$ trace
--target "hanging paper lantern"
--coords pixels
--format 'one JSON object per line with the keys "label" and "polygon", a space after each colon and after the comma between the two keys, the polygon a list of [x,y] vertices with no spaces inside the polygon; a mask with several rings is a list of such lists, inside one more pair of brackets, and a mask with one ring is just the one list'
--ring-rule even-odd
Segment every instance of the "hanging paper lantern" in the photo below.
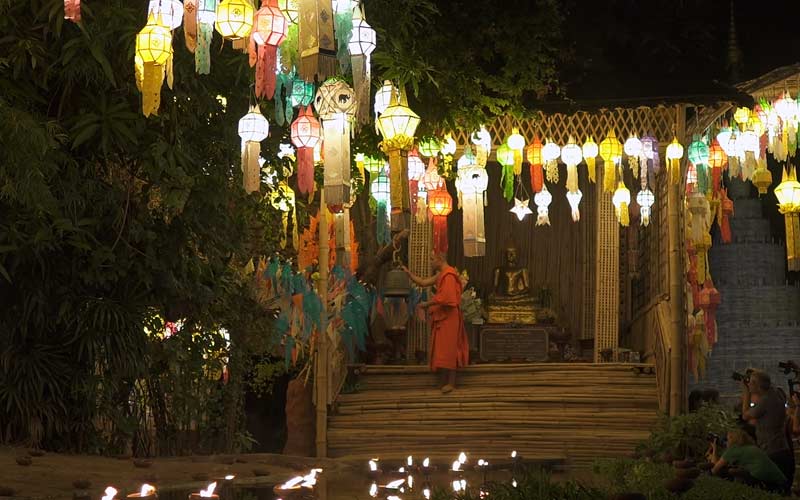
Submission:
{"label": "hanging paper lantern", "polygon": [[582,146],[582,155],[587,164],[588,176],[591,183],[596,183],[596,158],[599,153],[599,148],[592,137],[590,135]]}
{"label": "hanging paper lantern", "polygon": [[502,166],[501,185],[503,188],[503,192],[504,198],[510,202],[514,195],[514,152],[507,144],[503,144],[497,148],[496,155],[497,162]]}
{"label": "hanging paper lantern", "polygon": [[800,184],[797,180],[794,168],[789,169],[791,170],[784,169],[783,174],[782,181],[775,189],[775,195],[778,200],[780,213],[784,215],[785,220],[786,238],[787,257],[788,267],[789,271],[800,271]]}
{"label": "hanging paper lantern", "polygon": [[379,129],[383,137],[381,148],[389,156],[390,172],[392,188],[392,230],[399,231],[407,228],[410,221],[405,220],[410,213],[410,199],[408,189],[408,168],[406,152],[413,147],[415,132],[420,122],[420,117],[408,107],[405,93],[401,90],[399,94],[394,96],[390,105],[379,117]]}
{"label": "hanging paper lantern", "polygon": [[522,200],[518,198],[514,198],[514,206],[508,211],[515,215],[520,222],[528,215],[533,213],[529,207],[530,199],[526,199]]}
{"label": "hanging paper lantern", "polygon": [[578,222],[580,219],[580,215],[579,206],[582,199],[582,193],[579,189],[573,192],[571,191],[567,191],[566,197],[570,206],[571,210],[571,214],[573,222]]}
{"label": "hanging paper lantern", "polygon": [[385,80],[380,89],[376,92],[374,102],[375,121],[376,127],[376,133],[379,133],[379,117],[390,105],[392,97],[399,90],[389,80]]}
{"label": "hanging paper lantern", "polygon": [[695,167],[697,174],[697,182],[700,192],[705,193],[708,191],[709,185],[708,162],[709,158],[709,148],[705,143],[697,138],[689,146],[687,154],[689,160]]}
{"label": "hanging paper lantern", "polygon": [[216,13],[218,5],[218,0],[197,0],[197,37],[195,53],[195,64],[197,73],[202,75],[210,73],[211,62],[210,55],[210,49],[213,38],[214,28],[217,17]]}
{"label": "hanging paper lantern", "polygon": [[558,159],[560,155],[560,147],[555,143],[550,140],[548,140],[542,148],[542,158],[545,163],[545,175],[548,182],[554,183],[558,183],[559,179],[558,163]]}
{"label": "hanging paper lantern", "polygon": [[350,148],[351,124],[355,113],[356,105],[352,88],[342,79],[333,78],[324,82],[318,90],[315,99],[314,106],[317,111],[322,122],[323,134],[324,185],[326,205],[342,205],[350,199],[350,179],[351,157]]}
{"label": "hanging paper lantern", "polygon": [[721,293],[715,288],[711,279],[707,279],[703,288],[699,293],[699,306],[702,310],[704,314],[705,329],[709,346],[717,343],[716,312],[721,302]]}
{"label": "hanging paper lantern", "polygon": [[484,194],[488,186],[488,175],[485,168],[479,166],[471,152],[468,148],[464,155],[459,161],[458,176],[456,180],[456,185],[461,199],[463,223],[464,257],[470,257],[484,256],[486,243],[484,220]]}
{"label": "hanging paper lantern", "polygon": [[544,181],[543,165],[544,161],[542,155],[542,143],[537,135],[528,147],[526,152],[527,160],[530,165],[531,186],[534,193],[538,193],[542,189]]}
{"label": "hanging paper lantern", "polygon": [[390,180],[385,171],[381,170],[372,182],[370,186],[370,194],[375,199],[377,208],[376,220],[377,232],[377,239],[379,244],[388,244],[391,239],[390,232],[388,226],[389,221],[390,199]]}
{"label": "hanging paper lantern", "polygon": [[537,219],[536,224],[537,226],[550,225],[549,214],[549,206],[552,201],[552,196],[547,189],[546,185],[544,185],[541,191],[534,196],[534,201],[537,207]]}
{"label": "hanging paper lantern", "polygon": [[642,143],[636,135],[634,134],[625,141],[623,149],[628,158],[628,164],[635,178],[639,178],[639,160],[642,153]]}
{"label": "hanging paper lantern", "polygon": [[568,144],[561,149],[561,160],[567,167],[567,177],[566,186],[568,191],[573,193],[579,190],[578,183],[579,185],[577,166],[583,159],[582,151],[581,147],[576,144],[573,137],[570,135]]}
{"label": "hanging paper lantern", "polygon": [[471,141],[476,147],[476,156],[478,166],[486,167],[492,148],[492,140],[491,135],[483,124],[480,129],[471,135]]}
{"label": "hanging paper lantern", "polygon": [[198,0],[184,0],[183,7],[183,21],[185,45],[190,52],[194,54],[197,46],[198,28]]}
{"label": "hanging paper lantern", "polygon": [[616,165],[620,163],[622,152],[622,145],[617,138],[614,131],[610,130],[605,139],[599,144],[599,153],[604,163],[604,192],[614,192],[616,184]]}
{"label": "hanging paper lantern", "polygon": [[752,182],[757,188],[760,195],[766,194],[770,185],[771,185],[773,180],[771,172],[764,165],[759,165],[756,169],[752,175]]}
{"label": "hanging paper lantern", "polygon": [[428,208],[433,217],[434,232],[433,237],[433,243],[434,251],[440,253],[446,253],[448,248],[447,225],[447,217],[452,211],[452,198],[446,189],[441,188],[434,191],[428,191]]}
{"label": "hanging paper lantern", "polygon": [[64,0],[64,18],[73,22],[77,23],[81,21],[81,4],[80,0]]}
{"label": "hanging paper lantern", "polygon": [[[152,14],[148,16],[147,24],[136,36],[136,53],[135,62],[137,74],[137,85],[143,95],[142,111],[145,116],[157,113],[159,108],[161,87],[168,67],[171,68],[172,56],[172,34],[170,29]],[[169,71],[169,84],[171,88],[171,71]]]}
{"label": "hanging paper lantern", "polygon": [[259,191],[260,181],[260,166],[259,162],[260,154],[260,142],[268,138],[269,124],[266,118],[262,115],[258,106],[252,106],[247,114],[240,119],[238,126],[238,132],[242,140],[242,166],[244,181],[244,188],[247,193]]}
{"label": "hanging paper lantern", "polygon": [[278,7],[277,0],[262,0],[261,7],[255,14],[254,24],[252,28],[250,43],[250,67],[256,66],[256,97],[271,99],[275,95],[276,80],[277,48],[284,41],[288,32],[289,24],[284,15]]}
{"label": "hanging paper lantern", "polygon": [[[742,172],[742,177],[746,180],[752,178],[755,171],[759,166],[757,160],[757,156],[760,150],[760,142],[758,137],[754,132],[747,130],[738,135],[737,142],[737,153],[740,157]],[[759,193],[764,194],[766,191]],[[770,180],[771,183],[771,175]]]}
{"label": "hanging paper lantern", "polygon": [[300,116],[291,124],[291,138],[292,142],[297,148],[297,176],[298,188],[302,194],[307,194],[314,191],[314,149],[321,140],[322,135],[320,123],[314,116],[310,106],[300,111]]}
{"label": "hanging paper lantern", "polygon": [[723,243],[731,243],[732,239],[730,224],[730,219],[734,214],[734,203],[727,195],[727,190],[723,188],[720,191],[721,212],[720,227],[721,238]]}
{"label": "hanging paper lantern", "polygon": [[506,142],[509,147],[512,151],[514,156],[514,175],[521,175],[521,171],[523,158],[523,151],[525,147],[525,139],[519,132],[517,127],[512,128],[512,133],[508,138]]}
{"label": "hanging paper lantern", "polygon": [[709,157],[708,162],[711,169],[712,185],[714,194],[718,193],[722,184],[722,173],[723,169],[727,164],[727,156],[716,138],[709,149]]}
{"label": "hanging paper lantern", "polygon": [[426,168],[424,163],[415,149],[408,154],[408,167],[409,189],[412,213],[416,214],[418,207],[417,207],[419,192],[419,184],[422,178],[425,174]]}
{"label": "hanging paper lantern", "polygon": [[184,4],[177,0],[150,0],[148,8],[148,12],[156,17],[161,16],[163,24],[167,26],[172,30],[176,29],[182,24],[184,16]]}
{"label": "hanging paper lantern", "polygon": [[370,177],[376,176],[382,169],[388,171],[388,163],[384,159],[370,156],[365,156],[363,162],[364,160],[364,167],[367,172],[370,173]]}
{"label": "hanging paper lantern", "polygon": [[278,0],[278,6],[281,11],[289,22],[291,24],[297,24],[299,20],[299,13],[298,0]]}
{"label": "hanging paper lantern", "polygon": [[744,128],[747,123],[749,119],[750,114],[750,110],[746,107],[739,107],[734,114],[734,120],[739,124],[740,128]]}
{"label": "hanging paper lantern", "polygon": [[697,255],[697,282],[702,285],[708,276],[707,265],[708,261],[707,256],[707,252],[711,246],[710,229],[710,206],[708,200],[704,194],[699,192],[692,192],[688,198],[688,207],[691,214],[691,241]]}
{"label": "hanging paper lantern", "polygon": [[640,170],[645,171],[651,172],[656,175],[660,170],[660,157],[658,140],[653,135],[647,135],[641,139],[642,145],[642,155],[647,160],[646,164],[640,166]]}
{"label": "hanging paper lantern", "polygon": [[684,149],[682,145],[678,141],[676,136],[666,150],[666,156],[668,163],[668,168],[670,181],[674,184],[680,183],[681,175],[680,162],[683,157]]}
{"label": "hanging paper lantern", "polygon": [[651,208],[655,201],[654,193],[648,189],[643,189],[637,195],[637,203],[640,207],[640,224],[645,227],[649,225],[651,217]]}
{"label": "hanging paper lantern", "polygon": [[430,163],[422,179],[422,184],[425,190],[429,193],[433,191],[438,190],[444,185],[444,181],[438,173],[436,166]]}
{"label": "hanging paper lantern", "polygon": [[630,190],[625,185],[623,179],[618,182],[617,188],[612,198],[612,202],[614,206],[619,223],[624,227],[628,227],[630,222],[629,209],[631,198]]}
{"label": "hanging paper lantern", "polygon": [[371,84],[371,54],[375,51],[377,40],[375,31],[363,18],[363,12],[361,8],[356,8],[353,14],[351,35],[349,40],[348,49],[350,54],[353,77],[353,83],[356,93],[358,104],[357,120],[364,125],[369,119],[370,88]]}
{"label": "hanging paper lantern", "polygon": [[217,8],[215,26],[217,31],[222,35],[224,39],[233,41],[236,48],[244,48],[244,40],[249,37],[253,28],[254,16],[254,9],[249,0],[221,0]]}
{"label": "hanging paper lantern", "polygon": [[282,225],[283,231],[280,245],[282,249],[286,249],[287,240],[288,220],[291,213],[293,228],[293,235],[292,239],[294,248],[299,251],[299,242],[296,211],[295,194],[286,181],[282,180],[275,189],[270,192],[270,203],[276,209],[282,212]]}

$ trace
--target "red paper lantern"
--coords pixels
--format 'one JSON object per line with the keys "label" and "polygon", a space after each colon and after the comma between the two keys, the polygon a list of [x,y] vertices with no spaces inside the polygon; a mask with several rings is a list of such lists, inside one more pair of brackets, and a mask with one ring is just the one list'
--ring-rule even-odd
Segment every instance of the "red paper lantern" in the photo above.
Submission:
{"label": "red paper lantern", "polygon": [[714,139],[710,148],[709,149],[709,158],[708,162],[712,172],[713,193],[718,193],[721,187],[722,175],[723,168],[727,165],[727,155],[720,145],[717,139]]}
{"label": "red paper lantern", "polygon": [[713,345],[717,341],[716,328],[716,311],[721,301],[721,294],[714,286],[712,281],[708,279],[699,294],[699,306],[704,312],[706,327],[706,333],[708,337],[708,342],[709,346]]}
{"label": "red paper lantern", "polygon": [[531,185],[534,192],[539,193],[542,189],[544,180],[543,173],[542,143],[537,135],[528,147],[526,151],[526,156],[530,166]]}
{"label": "red paper lantern", "polygon": [[289,24],[286,18],[277,5],[277,0],[262,0],[262,6],[255,14],[253,28],[250,41],[250,66],[256,65],[256,96],[271,99],[274,95],[276,79],[277,48],[285,39],[288,32]]}
{"label": "red paper lantern", "polygon": [[428,193],[428,208],[433,216],[434,234],[434,251],[441,253],[446,253],[448,248],[447,225],[447,216],[452,212],[453,204],[452,197],[446,189],[437,189]]}
{"label": "red paper lantern", "polygon": [[727,195],[727,190],[723,188],[720,191],[721,210],[722,214],[720,225],[721,236],[723,243],[731,243],[732,239],[732,235],[730,225],[730,219],[734,214],[734,202]]}
{"label": "red paper lantern", "polygon": [[321,140],[321,127],[319,122],[314,116],[310,106],[305,108],[301,108],[300,113],[296,120],[291,124],[291,138],[292,142],[297,149],[297,158],[298,188],[302,193],[306,194],[313,191],[314,187],[314,149]]}

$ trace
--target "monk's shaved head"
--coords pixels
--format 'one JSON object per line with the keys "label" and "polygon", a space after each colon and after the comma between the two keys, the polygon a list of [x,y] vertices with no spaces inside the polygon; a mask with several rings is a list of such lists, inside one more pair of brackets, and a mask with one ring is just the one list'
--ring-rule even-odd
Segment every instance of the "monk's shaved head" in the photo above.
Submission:
{"label": "monk's shaved head", "polygon": [[433,251],[431,253],[431,263],[433,271],[437,272],[441,270],[447,263],[447,257],[445,253]]}

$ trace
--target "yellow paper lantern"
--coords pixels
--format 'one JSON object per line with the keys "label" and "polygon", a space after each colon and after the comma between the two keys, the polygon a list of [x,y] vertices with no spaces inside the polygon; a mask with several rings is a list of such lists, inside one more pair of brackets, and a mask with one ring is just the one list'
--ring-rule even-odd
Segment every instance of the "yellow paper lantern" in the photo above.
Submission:
{"label": "yellow paper lantern", "polygon": [[795,168],[788,170],[784,169],[783,173],[782,182],[775,188],[775,194],[778,200],[780,212],[784,215],[785,220],[787,259],[788,267],[789,271],[800,271],[800,182],[797,181]]}
{"label": "yellow paper lantern", "polygon": [[604,162],[604,192],[614,192],[616,181],[616,166],[621,160],[622,152],[623,148],[614,131],[610,130],[605,139],[599,144],[599,153]]}
{"label": "yellow paper lantern", "polygon": [[254,19],[254,9],[251,3],[246,0],[222,0],[217,8],[216,29],[225,39],[234,40],[238,40],[248,37],[252,31]]}
{"label": "yellow paper lantern", "polygon": [[676,136],[666,150],[666,155],[670,181],[674,184],[679,184],[681,177],[680,162],[684,154],[684,148],[678,141]]}
{"label": "yellow paper lantern", "polygon": [[150,13],[147,24],[137,35],[136,40],[136,52],[138,56],[144,64],[150,63],[162,66],[166,64],[169,59],[172,52],[172,34],[170,28],[154,15]]}
{"label": "yellow paper lantern", "polygon": [[582,150],[582,155],[586,162],[588,171],[588,176],[591,183],[596,183],[596,158],[599,153],[599,148],[597,144],[591,136],[589,136],[583,145]]}

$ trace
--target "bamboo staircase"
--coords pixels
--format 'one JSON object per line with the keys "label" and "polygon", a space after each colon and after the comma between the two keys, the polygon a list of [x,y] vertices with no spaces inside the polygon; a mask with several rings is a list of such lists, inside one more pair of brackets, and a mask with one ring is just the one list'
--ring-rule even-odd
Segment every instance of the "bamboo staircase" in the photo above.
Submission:
{"label": "bamboo staircase", "polygon": [[436,380],[425,366],[370,366],[362,368],[357,392],[339,395],[328,420],[328,443],[330,457],[364,460],[375,457],[393,460],[412,455],[418,457],[429,456],[433,460],[451,460],[461,451],[491,460],[506,458],[516,449],[527,460],[560,461],[571,467],[587,467],[596,458],[630,455],[637,443],[646,438],[657,417],[658,401],[653,365],[610,364],[473,365],[459,373],[459,389],[445,396],[434,388]]}

